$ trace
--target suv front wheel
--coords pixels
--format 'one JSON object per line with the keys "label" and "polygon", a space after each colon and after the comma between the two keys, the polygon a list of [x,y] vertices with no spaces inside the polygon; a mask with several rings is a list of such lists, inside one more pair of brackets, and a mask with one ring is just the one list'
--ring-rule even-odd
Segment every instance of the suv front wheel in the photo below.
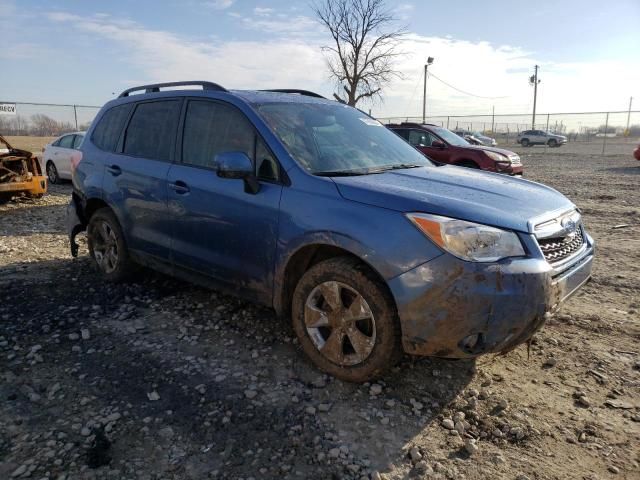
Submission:
{"label": "suv front wheel", "polygon": [[550,139],[548,142],[548,146],[554,148],[552,147],[556,147],[558,144],[558,143],[556,139]]}
{"label": "suv front wheel", "polygon": [[343,380],[353,382],[364,382],[377,378],[398,361],[401,355],[400,330],[395,305],[383,284],[361,263],[349,257],[337,257],[317,263],[303,275],[294,292],[292,303],[292,319],[295,332],[305,353],[319,369]]}
{"label": "suv front wheel", "polygon": [[87,236],[89,252],[95,263],[98,269],[105,279],[112,282],[117,282],[123,280],[130,274],[133,269],[133,263],[129,256],[122,231],[118,221],[113,212],[108,208],[101,208],[92,215],[87,228]]}

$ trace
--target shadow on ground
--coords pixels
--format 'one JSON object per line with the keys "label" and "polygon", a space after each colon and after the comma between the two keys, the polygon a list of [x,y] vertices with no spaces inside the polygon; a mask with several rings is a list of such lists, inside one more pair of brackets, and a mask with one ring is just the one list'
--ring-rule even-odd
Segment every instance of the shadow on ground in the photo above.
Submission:
{"label": "shadow on ground", "polygon": [[[13,264],[0,268],[0,336],[25,346],[39,344],[43,362],[25,368],[25,357],[18,356],[2,365],[16,377],[0,386],[0,397],[15,399],[0,406],[1,416],[10,421],[25,421],[23,429],[32,434],[65,428],[85,453],[89,447],[71,426],[90,412],[112,411],[127,412],[106,435],[112,443],[111,467],[141,462],[154,474],[199,479],[216,470],[232,477],[261,473],[266,478],[284,478],[302,471],[304,478],[346,478],[374,469],[383,471],[406,461],[406,445],[421,434],[469,383],[475,371],[474,362],[455,362],[433,359],[406,359],[379,382],[383,391],[372,396],[369,385],[348,384],[321,374],[304,359],[288,324],[267,309],[146,270],[133,283],[116,285],[102,282],[86,257],[75,259]],[[65,394],[62,402],[46,396],[52,383],[58,383]],[[28,401],[23,385],[28,385],[42,397],[37,403]],[[90,339],[76,338],[83,327],[91,331]],[[91,400],[87,407],[79,407],[82,398]],[[341,448],[335,459],[328,453]]]}

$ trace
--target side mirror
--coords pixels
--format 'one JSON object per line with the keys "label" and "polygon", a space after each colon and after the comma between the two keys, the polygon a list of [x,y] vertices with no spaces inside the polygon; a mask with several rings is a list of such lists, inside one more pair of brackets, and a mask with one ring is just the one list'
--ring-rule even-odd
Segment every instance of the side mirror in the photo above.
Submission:
{"label": "side mirror", "polygon": [[256,178],[253,163],[244,152],[231,151],[218,154],[215,156],[214,161],[218,177],[230,179],[240,179],[244,180],[246,192],[255,194],[259,191],[260,185]]}
{"label": "side mirror", "polygon": [[439,140],[433,140],[431,144],[432,147],[437,148],[444,148],[446,147],[445,143]]}

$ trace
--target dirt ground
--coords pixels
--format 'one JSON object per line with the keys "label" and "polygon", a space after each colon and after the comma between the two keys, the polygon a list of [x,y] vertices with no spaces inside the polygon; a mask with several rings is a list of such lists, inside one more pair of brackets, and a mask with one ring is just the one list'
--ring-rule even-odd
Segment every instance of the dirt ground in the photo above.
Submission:
{"label": "dirt ground", "polygon": [[21,200],[0,207],[0,478],[203,479],[207,478],[252,479],[432,478],[445,479],[640,479],[640,163],[628,156],[561,155],[528,148],[523,157],[527,178],[547,183],[569,196],[583,210],[586,226],[599,244],[593,279],[538,334],[529,353],[524,346],[504,356],[481,358],[474,362],[407,358],[383,379],[372,385],[346,384],[318,373],[303,357],[287,321],[276,320],[271,311],[145,270],[135,283],[108,286],[97,277],[82,245],[80,259],[70,258],[64,227],[64,213],[71,186],[56,186],[41,200]]}

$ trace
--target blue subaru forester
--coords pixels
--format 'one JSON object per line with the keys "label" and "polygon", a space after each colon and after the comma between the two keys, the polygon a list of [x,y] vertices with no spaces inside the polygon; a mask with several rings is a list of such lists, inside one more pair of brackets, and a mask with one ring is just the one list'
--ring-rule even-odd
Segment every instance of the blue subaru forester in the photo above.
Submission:
{"label": "blue subaru forester", "polygon": [[279,315],[290,316],[302,348],[317,367],[342,379],[359,382],[377,377],[404,353],[462,359],[492,352],[505,352],[530,339],[554,310],[590,278],[594,247],[575,205],[557,191],[537,183],[459,167],[434,164],[390,130],[359,110],[302,90],[234,91],[209,82],[179,82],[131,88],[101,108],[73,162],[73,196],[67,212],[72,254],[77,255],[76,233],[86,229],[90,254],[105,280],[121,281],[139,264],[273,307]]}

